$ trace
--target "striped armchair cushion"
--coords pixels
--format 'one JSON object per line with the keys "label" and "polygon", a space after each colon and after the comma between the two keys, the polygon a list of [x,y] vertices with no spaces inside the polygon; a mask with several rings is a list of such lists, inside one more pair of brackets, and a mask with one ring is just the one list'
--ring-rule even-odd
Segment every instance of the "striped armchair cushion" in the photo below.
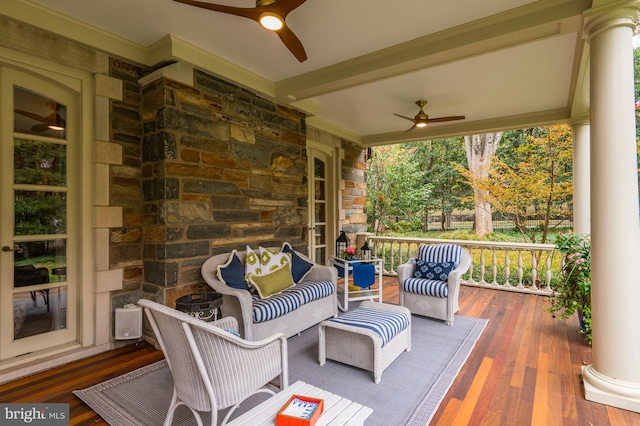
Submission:
{"label": "striped armchair cushion", "polygon": [[369,307],[359,307],[354,310],[346,313],[336,318],[329,319],[329,321],[351,326],[365,328],[373,331],[381,337],[383,346],[401,331],[409,326],[410,321],[407,315],[401,312],[393,312],[381,310]]}
{"label": "striped armchair cushion", "polygon": [[445,298],[448,296],[448,285],[445,281],[416,278],[407,278],[403,283],[403,290],[407,292]]}
{"label": "striped armchair cushion", "polygon": [[436,262],[440,263],[445,262],[452,262],[458,265],[462,255],[463,247],[453,244],[446,244],[430,245],[424,244],[419,246],[418,254],[417,258],[427,262]]}

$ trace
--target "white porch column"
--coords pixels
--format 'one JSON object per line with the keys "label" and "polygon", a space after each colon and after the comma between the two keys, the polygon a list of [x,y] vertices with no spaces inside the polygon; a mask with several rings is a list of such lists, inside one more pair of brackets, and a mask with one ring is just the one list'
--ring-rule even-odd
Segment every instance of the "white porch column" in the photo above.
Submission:
{"label": "white porch column", "polygon": [[580,122],[571,125],[573,132],[573,231],[577,234],[591,234],[591,208],[590,185],[590,127],[589,122]]}
{"label": "white porch column", "polygon": [[593,364],[582,369],[586,399],[634,411],[640,412],[640,222],[638,210],[637,162],[635,144],[634,88],[632,36],[640,5],[639,0],[624,0],[585,11],[585,30],[590,46],[591,164],[592,308]]}

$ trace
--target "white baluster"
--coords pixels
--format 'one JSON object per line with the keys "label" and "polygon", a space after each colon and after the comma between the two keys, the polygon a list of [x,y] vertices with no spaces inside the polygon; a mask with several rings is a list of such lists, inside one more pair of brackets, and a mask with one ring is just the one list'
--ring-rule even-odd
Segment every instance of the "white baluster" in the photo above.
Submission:
{"label": "white baluster", "polygon": [[497,262],[496,249],[492,247],[492,264],[493,280],[492,285],[498,286],[499,285],[497,281],[497,273],[498,269],[497,266]]}
{"label": "white baluster", "polygon": [[531,288],[532,290],[536,290],[538,289],[537,284],[538,277],[536,252],[535,251],[531,251],[532,261],[532,270],[531,277],[532,283]]}
{"label": "white baluster", "polygon": [[546,269],[545,274],[546,275],[545,290],[551,291],[551,284],[550,286],[552,276],[551,265],[551,257],[550,253],[547,253],[546,263],[545,265]]}
{"label": "white baluster", "polygon": [[521,248],[517,250],[518,254],[518,281],[517,288],[524,288],[523,283],[523,261]]}
{"label": "white baluster", "polygon": [[484,248],[480,247],[480,284],[485,285],[487,284],[485,280],[485,265],[484,252]]}
{"label": "white baluster", "polygon": [[511,284],[509,283],[510,273],[510,265],[509,250],[505,248],[505,269],[504,271],[505,275],[505,279],[504,286],[507,287],[511,287]]}
{"label": "white baluster", "polygon": [[472,259],[468,273],[468,276],[467,283],[476,283],[473,277],[474,264],[473,259],[472,251],[472,247],[466,247],[472,257]]}

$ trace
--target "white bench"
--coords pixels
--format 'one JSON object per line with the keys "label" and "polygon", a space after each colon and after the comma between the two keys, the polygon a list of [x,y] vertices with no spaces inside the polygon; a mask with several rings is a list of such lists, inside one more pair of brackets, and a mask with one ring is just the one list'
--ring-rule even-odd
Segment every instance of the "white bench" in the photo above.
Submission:
{"label": "white bench", "polygon": [[358,308],[336,318],[323,321],[319,324],[319,362],[322,366],[329,359],[373,372],[375,384],[379,383],[384,370],[403,352],[411,350],[411,314],[408,309],[397,305],[367,301],[363,301]]}

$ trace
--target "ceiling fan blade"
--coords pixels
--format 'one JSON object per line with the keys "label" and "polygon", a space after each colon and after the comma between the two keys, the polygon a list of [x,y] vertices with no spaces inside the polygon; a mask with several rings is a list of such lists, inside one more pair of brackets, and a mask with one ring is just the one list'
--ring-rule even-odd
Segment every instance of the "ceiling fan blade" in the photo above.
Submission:
{"label": "ceiling fan blade", "polygon": [[[194,0],[174,0],[174,1],[185,4],[210,10],[218,12],[230,14],[251,19],[259,23],[261,15],[266,12],[278,14],[283,21],[290,12],[307,1],[305,0],[279,0],[273,3],[263,6],[259,6],[252,8],[242,8],[216,4]],[[298,38],[285,23],[281,29],[275,31],[285,45],[300,62],[303,62],[308,58],[301,42]]]}
{"label": "ceiling fan blade", "polygon": [[415,123],[415,119],[413,118],[412,118],[405,116],[397,114],[394,113],[394,115],[399,117],[402,118],[406,119]]}
{"label": "ceiling fan blade", "polygon": [[414,125],[405,131],[405,133],[409,132],[416,128],[417,127],[414,123]]}
{"label": "ceiling fan blade", "polygon": [[292,32],[288,26],[284,25],[281,29],[276,31],[278,35],[282,41],[285,45],[298,60],[300,62],[304,62],[307,58],[305,50],[301,42],[296,35]]}
{"label": "ceiling fan blade", "polygon": [[48,117],[41,116],[31,112],[18,109],[14,109],[15,113],[22,115],[29,118],[40,122],[41,123],[45,123],[49,122]]}
{"label": "ceiling fan blade", "polygon": [[426,121],[431,122],[442,122],[460,120],[465,119],[465,116],[446,116],[448,117],[430,118]]}
{"label": "ceiling fan blade", "polygon": [[194,0],[174,0],[174,1],[185,4],[210,10],[234,15],[248,18],[258,22],[260,15],[262,12],[258,7],[250,8],[244,8],[222,5],[205,2],[198,1]]}

